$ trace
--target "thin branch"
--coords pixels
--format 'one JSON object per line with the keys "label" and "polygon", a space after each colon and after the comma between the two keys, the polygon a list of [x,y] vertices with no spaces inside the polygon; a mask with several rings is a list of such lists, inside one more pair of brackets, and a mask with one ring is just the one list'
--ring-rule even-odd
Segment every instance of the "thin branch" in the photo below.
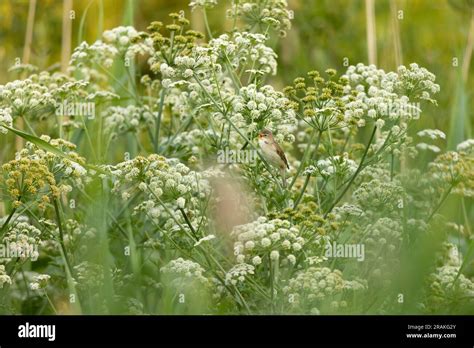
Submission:
{"label": "thin branch", "polygon": [[356,171],[352,177],[351,178],[349,182],[341,193],[333,203],[324,216],[325,218],[330,213],[337,204],[344,196],[345,194],[348,190],[359,173],[363,170],[364,166],[364,161],[366,157],[371,144],[375,136],[377,129],[376,125],[373,130],[370,138],[367,145],[358,167]]}

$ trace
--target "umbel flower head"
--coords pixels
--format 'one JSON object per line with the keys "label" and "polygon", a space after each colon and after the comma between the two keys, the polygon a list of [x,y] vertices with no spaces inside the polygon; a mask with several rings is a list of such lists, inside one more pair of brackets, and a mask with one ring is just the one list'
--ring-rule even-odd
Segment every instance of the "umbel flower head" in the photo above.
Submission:
{"label": "umbel flower head", "polygon": [[83,165],[85,164],[85,160],[74,152],[75,145],[61,139],[52,139],[43,135],[42,140],[46,141],[66,154],[68,158],[61,157],[56,154],[40,149],[35,145],[31,143],[27,143],[24,149],[17,154],[17,158],[7,163],[2,166],[3,178],[0,179],[0,183],[3,183],[6,190],[14,202],[13,205],[17,208],[22,202],[39,199],[39,208],[43,210],[50,201],[50,195],[55,198],[59,197],[61,193],[66,193],[71,190],[71,186],[60,182],[69,180],[76,185],[82,185],[82,178],[87,172]]}
{"label": "umbel flower head", "polygon": [[269,220],[264,217],[260,217],[255,221],[248,224],[237,226],[234,228],[231,235],[235,238],[234,249],[237,263],[250,263],[257,266],[269,258],[273,261],[283,265],[288,264],[293,264],[297,261],[295,256],[301,253],[306,241],[298,227],[292,226],[289,221],[277,219]]}
{"label": "umbel flower head", "polygon": [[[438,187],[442,188],[447,185],[452,186],[453,192],[466,197],[474,197],[474,157],[467,152],[463,151],[457,152],[453,151],[449,151],[438,156],[433,162],[429,163],[429,167],[430,173],[435,182],[438,182],[437,188]],[[464,150],[463,146],[461,146],[461,150]],[[466,150],[469,148],[465,145]]]}
{"label": "umbel flower head", "polygon": [[360,63],[355,66],[350,66],[342,77],[348,82],[344,87],[345,96],[341,99],[347,104],[344,119],[347,124],[356,124],[363,127],[366,122],[376,122],[378,128],[397,125],[405,128],[408,122],[419,118],[421,110],[418,101],[424,100],[433,103],[437,102],[430,97],[440,91],[439,85],[435,84],[435,76],[427,70],[413,63],[407,68],[401,65],[396,72],[387,73],[381,69],[377,69],[374,65],[366,66]]}
{"label": "umbel flower head", "polygon": [[237,125],[247,127],[247,131],[251,134],[265,128],[273,129],[275,138],[278,142],[285,140],[292,142],[295,140],[293,133],[297,123],[295,111],[293,109],[289,100],[281,92],[275,91],[273,87],[269,85],[258,87],[254,84],[249,85],[241,88],[238,95],[232,101],[232,112],[231,120]]}
{"label": "umbel flower head", "polygon": [[[40,243],[41,231],[34,226],[26,222],[19,222],[9,225],[2,241],[9,249],[9,255],[14,255],[23,261],[29,259],[36,261],[39,255],[38,252],[38,247]],[[7,262],[12,261],[11,257],[6,259],[0,259],[0,261]]]}
{"label": "umbel flower head", "polygon": [[212,50],[212,54],[216,56],[216,62],[224,66],[229,62],[231,66],[235,71],[238,76],[248,71],[250,72],[260,72],[260,74],[268,74],[275,75],[277,71],[277,56],[273,49],[265,45],[268,38],[263,34],[247,32],[239,32],[237,31],[231,34],[224,34],[214,39],[210,40],[209,46]]}
{"label": "umbel flower head", "polygon": [[209,286],[210,282],[204,275],[205,271],[200,265],[193,261],[185,260],[182,258],[178,258],[171,261],[168,264],[161,268],[161,272],[166,275],[172,278],[172,285],[178,289],[182,289],[188,286],[196,285],[196,281],[200,286]]}
{"label": "umbel flower head", "polygon": [[33,290],[45,289],[51,277],[50,275],[45,274],[41,274],[39,275],[34,276],[33,281],[34,282],[30,283],[30,288]]}
{"label": "umbel flower head", "polygon": [[246,23],[249,28],[259,27],[260,28],[271,28],[279,32],[281,36],[285,36],[287,30],[291,29],[291,21],[294,15],[292,11],[288,9],[288,5],[286,0],[271,0],[267,1],[251,0],[246,0],[242,1],[233,1],[231,9],[228,10],[227,15],[231,18],[240,18]]}
{"label": "umbel flower head", "polygon": [[0,289],[4,287],[4,284],[12,284],[12,282],[10,276],[7,275],[5,269],[5,265],[0,265]]}
{"label": "umbel flower head", "polygon": [[115,106],[108,108],[104,116],[104,125],[106,130],[112,134],[120,135],[129,132],[138,132],[144,128],[153,127],[155,118],[150,109],[149,106],[145,105],[139,107],[134,105],[128,105],[127,107]]}
{"label": "umbel flower head", "polygon": [[194,10],[198,8],[212,8],[216,6],[218,2],[216,1],[218,0],[192,0],[189,4],[189,5],[193,11]]}
{"label": "umbel flower head", "polygon": [[[205,221],[200,216],[199,209],[201,200],[209,195],[210,189],[208,181],[202,178],[202,174],[192,171],[176,159],[170,159],[157,155],[151,155],[146,158],[142,156],[108,167],[112,175],[113,186],[112,192],[120,194],[123,200],[127,201],[137,195],[145,196],[134,209],[136,214],[143,213],[153,223],[162,227],[163,217],[167,217],[163,230],[191,232],[189,224],[196,230]],[[188,221],[184,220],[183,211],[187,212]],[[198,240],[193,240],[193,244]]]}
{"label": "umbel flower head", "polygon": [[[284,295],[288,296],[290,305],[295,308],[306,309],[319,308],[323,301],[327,301],[332,298],[338,298],[346,292],[364,290],[367,286],[365,282],[360,280],[355,280],[349,281],[344,279],[341,271],[337,270],[333,271],[326,267],[309,267],[308,269],[298,272],[297,275],[288,281],[288,285],[283,288]],[[339,301],[331,304],[332,309],[347,306],[347,302],[343,301]]]}
{"label": "umbel flower head", "polygon": [[88,82],[81,80],[77,80],[60,73],[39,72],[41,73],[30,75],[27,79],[21,80],[17,80],[0,86],[0,109],[7,108],[11,118],[26,117],[38,120],[43,120],[54,112],[57,105],[67,99],[72,100],[78,100],[85,99],[88,95],[86,88]]}
{"label": "umbel flower head", "polygon": [[105,31],[102,36],[103,40],[98,40],[91,45],[84,41],[76,48],[71,56],[70,65],[77,68],[83,66],[90,66],[92,62],[100,67],[109,68],[113,65],[114,61],[118,59],[125,58],[131,60],[138,55],[152,55],[154,52],[151,38],[145,38],[145,32],[139,32],[134,28],[130,26],[122,26],[109,30]]}
{"label": "umbel flower head", "polygon": [[13,201],[14,208],[20,206],[22,200],[31,199],[40,196],[40,207],[44,207],[44,203],[49,203],[49,190],[55,196],[59,196],[59,189],[56,184],[54,176],[49,170],[44,160],[38,159],[33,159],[26,157],[20,158],[7,163],[2,166],[3,178],[3,185]]}
{"label": "umbel flower head", "polygon": [[1,126],[4,125],[8,127],[12,127],[13,117],[12,119],[11,112],[12,112],[11,108],[1,108],[0,111],[0,133],[6,134],[8,131],[5,127]]}
{"label": "umbel flower head", "polygon": [[292,86],[287,86],[284,90],[285,94],[290,98],[297,107],[293,108],[303,111],[300,117],[308,126],[323,132],[329,128],[335,128],[343,119],[343,115],[345,111],[345,104],[342,98],[345,92],[344,86],[348,81],[344,78],[336,79],[336,71],[333,69],[326,70],[327,79],[323,78],[318,71],[312,71],[308,72],[308,78],[300,77],[294,79]]}
{"label": "umbel flower head", "polygon": [[422,307],[426,312],[434,312],[438,311],[443,312],[455,309],[455,307],[460,305],[460,299],[468,300],[463,305],[474,304],[473,298],[474,294],[474,282],[461,273],[459,271],[460,266],[444,265],[436,269],[436,271],[429,276],[426,282],[428,287]]}

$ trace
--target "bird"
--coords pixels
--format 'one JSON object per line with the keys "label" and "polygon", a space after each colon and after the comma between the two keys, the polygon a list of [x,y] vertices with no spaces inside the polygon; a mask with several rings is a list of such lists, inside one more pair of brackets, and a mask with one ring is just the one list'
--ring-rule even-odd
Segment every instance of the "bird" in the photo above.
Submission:
{"label": "bird", "polygon": [[278,168],[282,177],[283,187],[286,187],[286,170],[290,168],[285,153],[279,145],[275,140],[271,131],[265,128],[259,132],[258,137],[259,138],[258,142],[263,156],[267,162],[273,166]]}

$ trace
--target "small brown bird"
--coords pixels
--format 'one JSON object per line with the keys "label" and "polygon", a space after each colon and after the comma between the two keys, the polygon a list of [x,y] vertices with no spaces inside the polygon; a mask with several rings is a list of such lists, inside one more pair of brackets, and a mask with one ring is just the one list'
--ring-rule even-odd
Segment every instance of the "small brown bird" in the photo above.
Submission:
{"label": "small brown bird", "polygon": [[279,169],[283,180],[283,187],[286,187],[286,169],[289,169],[289,165],[286,156],[284,152],[279,145],[274,139],[273,135],[271,131],[267,129],[263,129],[259,134],[259,139],[258,143],[262,151],[263,156],[267,161],[269,163]]}

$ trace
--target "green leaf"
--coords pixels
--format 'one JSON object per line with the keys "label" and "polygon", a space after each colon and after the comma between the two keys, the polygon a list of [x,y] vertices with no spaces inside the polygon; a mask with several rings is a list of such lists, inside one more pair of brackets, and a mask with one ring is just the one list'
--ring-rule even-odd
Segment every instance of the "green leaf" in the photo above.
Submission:
{"label": "green leaf", "polygon": [[454,100],[451,111],[449,134],[448,135],[448,149],[452,150],[456,148],[456,145],[463,141],[470,136],[469,104],[468,96],[461,74],[458,74],[456,85],[456,91]]}
{"label": "green leaf", "polygon": [[83,39],[84,28],[87,15],[88,11],[92,4],[93,4],[94,0],[90,0],[90,1],[87,5],[81,17],[78,33],[78,41],[77,45],[79,45],[82,43]]}
{"label": "green leaf", "polygon": [[[30,142],[42,149],[46,151],[50,152],[56,155],[69,160],[69,161],[77,163],[77,161],[72,158],[65,153],[60,150],[44,140],[36,136],[29,134],[17,129],[4,125],[1,126],[5,128],[29,142]],[[105,172],[100,168],[96,166],[85,163],[84,165],[87,169],[91,169],[104,174]]]}

